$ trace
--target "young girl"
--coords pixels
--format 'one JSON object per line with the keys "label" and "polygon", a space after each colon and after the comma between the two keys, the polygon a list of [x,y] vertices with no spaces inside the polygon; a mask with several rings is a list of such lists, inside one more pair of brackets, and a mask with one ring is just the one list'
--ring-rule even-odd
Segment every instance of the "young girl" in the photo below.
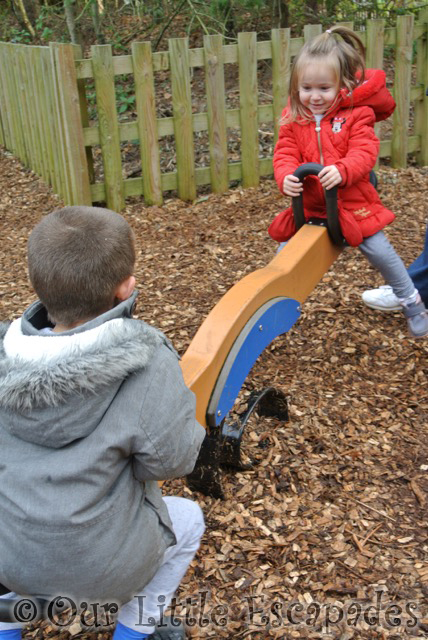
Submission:
{"label": "young girl", "polygon": [[[326,217],[324,190],[338,186],[338,212],[343,235],[350,246],[357,246],[373,266],[378,269],[399,300],[407,319],[410,334],[416,338],[428,335],[428,313],[402,261],[381,230],[396,218],[381,202],[375,189],[369,181],[369,174],[377,159],[379,142],[374,132],[374,122],[388,118],[396,106],[385,84],[385,73],[380,70],[366,70],[364,63],[364,48],[359,38],[349,29],[338,25],[304,45],[294,61],[290,79],[289,103],[283,114],[282,123],[273,161],[275,178],[281,191],[291,197],[298,196],[304,187],[293,174],[299,165],[310,162],[322,163],[324,167],[317,177],[309,176],[305,181],[305,217]],[[289,239],[296,231],[291,206],[275,218],[269,228],[270,236],[280,242]]]}

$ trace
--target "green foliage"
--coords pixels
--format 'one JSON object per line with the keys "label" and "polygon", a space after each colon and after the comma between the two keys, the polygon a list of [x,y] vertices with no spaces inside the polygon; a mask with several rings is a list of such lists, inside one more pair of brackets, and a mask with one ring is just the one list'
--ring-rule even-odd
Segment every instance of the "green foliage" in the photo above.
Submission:
{"label": "green foliage", "polygon": [[[117,110],[119,116],[131,111],[135,108],[135,104],[136,100],[133,87],[132,78],[126,74],[121,77],[121,82],[116,84],[115,90]],[[88,113],[90,120],[96,120],[97,115],[96,108],[96,95],[94,81],[89,79],[86,83],[86,96],[88,108]]]}
{"label": "green foliage", "polygon": [[118,106],[118,113],[122,114],[129,110],[132,110],[135,105],[135,95],[132,94],[132,87],[123,85],[116,87],[116,102]]}
{"label": "green foliage", "polygon": [[9,38],[10,42],[22,44],[31,44],[33,40],[31,34],[27,30],[16,27],[10,27]]}

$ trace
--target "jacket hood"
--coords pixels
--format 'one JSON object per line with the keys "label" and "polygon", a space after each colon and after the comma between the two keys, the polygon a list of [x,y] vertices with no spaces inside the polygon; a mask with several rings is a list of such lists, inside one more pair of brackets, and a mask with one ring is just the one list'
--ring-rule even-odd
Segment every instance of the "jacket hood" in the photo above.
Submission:
{"label": "jacket hood", "polygon": [[[126,377],[148,365],[161,343],[168,343],[162,333],[143,322],[129,317],[119,317],[124,312],[121,304],[114,310],[117,317],[75,333],[59,334],[54,336],[26,335],[22,329],[22,317],[9,325],[0,324],[0,418],[5,429],[21,439],[54,448],[59,448],[87,435],[96,427]],[[38,313],[42,305],[38,303]]]}
{"label": "jacket hood", "polygon": [[371,69],[365,70],[365,79],[363,83],[359,85],[350,93],[345,88],[340,91],[342,98],[340,103],[340,107],[347,107],[368,106],[373,109],[377,121],[383,120],[389,117],[393,112],[395,108],[395,102],[391,95],[386,87],[386,75],[383,70]]}

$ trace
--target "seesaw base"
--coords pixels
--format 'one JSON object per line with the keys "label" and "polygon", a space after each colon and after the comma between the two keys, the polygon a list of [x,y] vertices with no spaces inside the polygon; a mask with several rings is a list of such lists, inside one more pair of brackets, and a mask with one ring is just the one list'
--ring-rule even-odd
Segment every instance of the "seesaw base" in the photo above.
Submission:
{"label": "seesaw base", "polygon": [[279,390],[270,387],[258,392],[254,390],[248,398],[248,406],[244,413],[239,415],[237,421],[229,423],[225,417],[220,427],[211,429],[205,438],[194,471],[186,477],[189,488],[215,498],[225,499],[222,484],[223,469],[247,470],[251,468],[254,463],[243,463],[241,453],[242,436],[246,425],[251,415],[255,412],[261,416],[273,416],[283,421],[288,421],[288,410],[286,396]]}

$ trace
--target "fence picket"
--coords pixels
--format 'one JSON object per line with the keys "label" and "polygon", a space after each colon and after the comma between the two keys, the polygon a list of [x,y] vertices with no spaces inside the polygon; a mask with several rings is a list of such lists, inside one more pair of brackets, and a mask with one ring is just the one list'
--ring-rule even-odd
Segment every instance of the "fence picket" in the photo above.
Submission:
{"label": "fence picket", "polygon": [[6,80],[5,76],[6,72],[6,65],[8,59],[6,55],[6,46],[4,43],[0,43],[0,107],[4,138],[4,144],[7,149],[11,149],[12,147],[10,128],[7,97]]}
{"label": "fence picket", "polygon": [[415,108],[415,119],[414,128],[415,132],[420,138],[421,143],[417,158],[420,165],[428,165],[428,94],[428,30],[428,7],[420,12],[419,21],[420,25],[425,25],[425,31],[424,36],[419,38],[417,44],[417,53],[416,82],[422,89],[422,96],[416,101]]}
{"label": "fence picket", "polygon": [[2,59],[3,49],[2,45],[0,43],[0,145],[7,146],[7,137],[6,128],[7,124],[6,122],[5,97],[3,88],[2,67],[3,63]]}
{"label": "fence picket", "polygon": [[[366,64],[367,68],[379,69],[383,69],[384,47],[384,20],[380,19],[372,19],[367,21],[366,54]],[[381,134],[381,123],[377,123],[374,127],[376,135],[380,140]],[[378,159],[374,168],[377,169],[379,165],[379,161]]]}
{"label": "fence picket", "polygon": [[30,159],[30,166],[34,167],[35,172],[41,175],[42,170],[39,135],[38,134],[38,115],[36,109],[36,104],[34,84],[30,58],[31,48],[20,44],[17,54],[18,65],[19,69],[18,74],[20,86],[20,94],[19,99],[21,110],[21,119],[25,122],[24,137],[24,142],[28,144],[28,151]]}
{"label": "fence picket", "polygon": [[20,102],[20,75],[18,63],[18,53],[20,45],[10,45],[12,56],[12,64],[8,66],[7,73],[8,87],[9,95],[11,102],[11,106],[10,110],[12,118],[13,139],[16,153],[25,165],[29,166],[30,157],[28,153],[28,141],[25,137],[25,123],[23,122],[21,113],[22,109]]}
{"label": "fence picket", "polygon": [[241,150],[242,174],[242,181],[243,187],[256,187],[259,183],[259,156],[258,121],[258,96],[257,73],[257,46],[256,33],[250,32],[243,32],[238,34],[239,87],[240,97]]}
{"label": "fence picket", "polygon": [[47,162],[47,153],[46,136],[44,131],[45,115],[42,106],[42,100],[40,88],[39,55],[39,47],[34,46],[26,49],[25,63],[26,62],[30,77],[30,81],[33,93],[29,101],[28,108],[33,110],[35,122],[35,141],[37,148],[37,155],[39,166],[39,173],[48,183],[49,177]]}
{"label": "fence picket", "polygon": [[397,16],[397,35],[394,95],[397,106],[393,118],[392,151],[391,161],[393,167],[407,167],[408,128],[410,104],[410,91],[412,64],[413,32],[414,15]]}
{"label": "fence picket", "polygon": [[55,116],[54,124],[55,128],[56,139],[59,143],[59,169],[61,188],[60,194],[66,204],[71,204],[73,200],[72,195],[72,189],[70,181],[67,150],[66,149],[66,141],[64,119],[64,114],[61,107],[60,86],[60,80],[61,76],[58,72],[58,43],[50,43],[51,66],[52,93],[54,102]]}
{"label": "fence picket", "polygon": [[62,158],[59,147],[58,128],[54,90],[52,62],[52,57],[50,49],[43,47],[41,53],[41,62],[43,73],[43,83],[46,102],[48,128],[48,147],[51,183],[56,193],[62,194],[63,186],[61,176],[62,175],[61,164]]}
{"label": "fence picket", "polygon": [[169,40],[169,51],[171,75],[172,97],[174,125],[174,132],[176,147],[178,190],[179,197],[183,200],[194,200],[196,196],[195,168],[193,134],[192,117],[191,92],[188,45],[188,38],[178,38]]}
{"label": "fence picket", "polygon": [[205,66],[207,101],[210,159],[210,174],[212,189],[216,194],[226,191],[229,185],[228,174],[226,117],[223,48],[223,39],[221,35],[204,36]]}
{"label": "fence picket", "polygon": [[304,39],[305,43],[322,33],[322,25],[320,24],[308,24],[304,26]]}
{"label": "fence picket", "polygon": [[43,75],[42,56],[43,46],[32,47],[32,62],[38,101],[38,112],[40,116],[40,120],[39,124],[42,155],[42,160],[44,172],[43,176],[47,183],[51,183],[51,165],[50,130],[48,118],[48,111],[46,101],[46,93]]}
{"label": "fence picket", "polygon": [[355,29],[354,28],[354,22],[352,21],[340,21],[336,23],[335,24],[335,25],[340,26],[344,26],[351,30]]}
{"label": "fence picket", "polygon": [[106,198],[107,206],[114,210],[121,211],[124,205],[124,191],[122,173],[119,136],[116,103],[112,54],[111,45],[93,45],[91,49],[95,83],[98,118],[106,188]]}
{"label": "fence picket", "polygon": [[[89,126],[89,122],[88,105],[86,97],[86,92],[85,81],[81,79],[77,79],[77,85],[81,117],[81,123],[84,129]],[[95,181],[94,166],[92,151],[92,146],[86,146],[85,149],[86,158],[88,169],[89,181],[90,183]],[[82,47],[78,44],[73,46],[74,57],[75,61],[82,57]]]}
{"label": "fence picket", "polygon": [[274,131],[275,143],[278,138],[281,114],[287,103],[290,72],[290,28],[285,29],[273,29],[271,33],[272,41],[272,74]]}
{"label": "fence picket", "polygon": [[154,80],[151,44],[147,42],[132,44],[132,56],[135,81],[135,91],[138,120],[138,135],[140,142],[140,148],[142,168],[142,190],[146,204],[151,205],[155,204],[160,205],[163,200],[162,193],[160,159],[156,117]]}
{"label": "fence picket", "polygon": [[44,168],[45,173],[44,178],[48,183],[53,184],[52,179],[52,169],[53,165],[52,156],[52,142],[50,134],[51,130],[49,118],[49,111],[47,101],[47,95],[44,79],[43,54],[43,47],[34,47],[33,56],[34,71],[37,88],[39,103],[39,112],[41,116],[40,126],[41,130],[42,149]]}
{"label": "fence picket", "polygon": [[68,202],[72,204],[90,205],[92,202],[90,192],[89,175],[83,136],[78,89],[74,59],[74,47],[70,44],[57,44],[56,49],[56,68],[59,92],[59,104],[62,114],[63,128],[66,151],[70,197]]}

